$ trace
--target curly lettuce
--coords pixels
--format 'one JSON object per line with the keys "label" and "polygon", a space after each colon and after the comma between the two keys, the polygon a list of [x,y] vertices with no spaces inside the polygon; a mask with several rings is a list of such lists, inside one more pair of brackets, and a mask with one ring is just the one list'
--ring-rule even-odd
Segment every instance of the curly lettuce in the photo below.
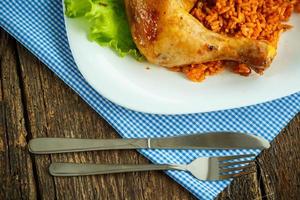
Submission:
{"label": "curly lettuce", "polygon": [[65,13],[67,17],[72,18],[78,18],[82,17],[88,21],[90,29],[88,35],[89,40],[96,41],[99,45],[111,47],[114,50],[122,57],[129,55],[133,56],[136,60],[142,60],[143,56],[141,55],[133,41],[129,26],[126,15],[124,1],[122,0],[65,0]]}

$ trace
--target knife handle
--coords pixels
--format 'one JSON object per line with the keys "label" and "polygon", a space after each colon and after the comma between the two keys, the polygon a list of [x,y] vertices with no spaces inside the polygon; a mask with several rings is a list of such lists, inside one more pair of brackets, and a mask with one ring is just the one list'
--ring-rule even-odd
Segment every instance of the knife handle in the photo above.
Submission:
{"label": "knife handle", "polygon": [[51,154],[56,153],[77,152],[103,150],[128,149],[134,149],[147,148],[149,147],[150,139],[86,139],[64,138],[34,138],[29,143],[29,152],[36,154]]}

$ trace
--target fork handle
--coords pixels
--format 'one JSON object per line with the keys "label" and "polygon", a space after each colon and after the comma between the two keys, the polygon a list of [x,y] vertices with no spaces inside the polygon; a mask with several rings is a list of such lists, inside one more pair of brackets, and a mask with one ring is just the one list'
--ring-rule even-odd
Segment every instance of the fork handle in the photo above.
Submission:
{"label": "fork handle", "polygon": [[87,164],[67,163],[52,163],[49,168],[49,171],[51,175],[56,176],[77,176],[96,175],[105,174],[118,173],[131,172],[159,170],[186,170],[186,169],[185,165],[150,165],[152,164],[144,165],[121,165],[99,164]]}
{"label": "fork handle", "polygon": [[29,150],[31,153],[40,154],[56,153],[75,152],[102,150],[127,149],[133,149],[148,148],[149,144],[149,139],[88,139],[66,138],[34,138],[29,143]]}

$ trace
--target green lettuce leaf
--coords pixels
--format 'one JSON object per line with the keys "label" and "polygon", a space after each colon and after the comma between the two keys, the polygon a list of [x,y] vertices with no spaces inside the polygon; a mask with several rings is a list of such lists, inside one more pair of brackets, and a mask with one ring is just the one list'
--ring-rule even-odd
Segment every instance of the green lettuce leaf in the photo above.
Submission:
{"label": "green lettuce leaf", "polygon": [[65,0],[65,12],[67,16],[71,18],[75,18],[84,17],[87,21],[89,23],[90,29],[88,34],[88,38],[92,41],[96,41],[99,45],[111,47],[114,50],[122,57],[129,55],[133,56],[136,60],[142,60],[143,56],[141,55],[133,41],[126,15],[125,9],[124,0]]}

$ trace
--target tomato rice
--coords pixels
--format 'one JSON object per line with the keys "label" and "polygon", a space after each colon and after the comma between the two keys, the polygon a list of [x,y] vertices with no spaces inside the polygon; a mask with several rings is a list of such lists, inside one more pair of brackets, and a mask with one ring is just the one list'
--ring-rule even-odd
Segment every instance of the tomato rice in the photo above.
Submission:
{"label": "tomato rice", "polygon": [[[280,34],[293,27],[286,23],[289,19],[293,12],[300,12],[300,0],[200,0],[192,10],[191,14],[197,18],[205,27],[212,31],[234,37],[244,37],[259,40],[267,41],[274,46],[277,47]],[[217,61],[200,64],[195,64],[187,66],[171,68],[173,71],[182,72],[191,80],[197,82],[201,82],[208,76],[217,74],[221,72],[226,68],[241,75],[248,76],[251,72],[251,68],[245,64],[236,62],[222,61]]]}

